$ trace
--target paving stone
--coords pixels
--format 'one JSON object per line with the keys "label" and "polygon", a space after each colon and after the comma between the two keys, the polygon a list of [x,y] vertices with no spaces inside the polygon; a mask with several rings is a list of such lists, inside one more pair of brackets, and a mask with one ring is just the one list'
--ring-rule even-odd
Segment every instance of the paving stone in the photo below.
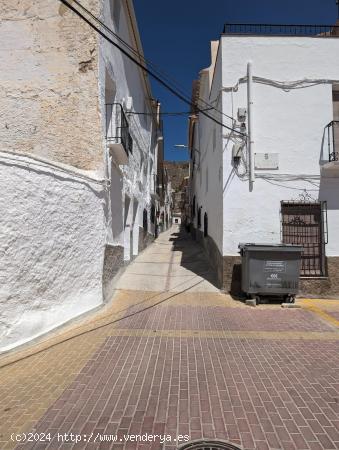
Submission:
{"label": "paving stone", "polygon": [[[38,347],[38,353],[0,370],[0,449],[14,448],[15,443],[9,441],[9,433],[35,430],[39,433],[77,432],[83,435],[118,435],[120,439],[125,434],[170,434],[173,438],[180,434],[188,434],[192,440],[204,437],[226,439],[246,450],[264,449],[338,449],[339,414],[337,408],[339,380],[339,337],[333,322],[303,307],[298,309],[281,309],[279,305],[261,305],[251,310],[219,293],[202,291],[182,294],[147,292],[141,291],[119,291],[115,304],[96,318],[77,325],[78,330],[68,329],[64,336],[56,335],[50,342],[51,348]],[[114,449],[161,449],[160,443],[120,442],[114,444]],[[87,443],[82,442],[67,448],[112,449],[112,442]],[[169,248],[163,252],[154,246],[164,261],[171,256]],[[17,447],[26,449],[47,447],[27,443]],[[47,448],[66,448],[54,440]],[[177,448],[172,442],[165,445],[165,449]],[[328,313],[336,312],[332,303]],[[83,334],[72,338],[79,329]]]}

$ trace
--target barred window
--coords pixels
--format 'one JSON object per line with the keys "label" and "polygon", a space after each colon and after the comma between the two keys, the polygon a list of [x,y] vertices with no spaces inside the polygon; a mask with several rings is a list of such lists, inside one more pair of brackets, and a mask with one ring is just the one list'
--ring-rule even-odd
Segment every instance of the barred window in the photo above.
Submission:
{"label": "barred window", "polygon": [[302,202],[298,201],[292,202],[288,202],[282,201],[281,206],[282,242],[288,244],[295,244],[303,246],[301,265],[301,276],[307,277],[318,276],[326,276],[325,255],[325,245],[327,242],[327,237],[326,202]]}

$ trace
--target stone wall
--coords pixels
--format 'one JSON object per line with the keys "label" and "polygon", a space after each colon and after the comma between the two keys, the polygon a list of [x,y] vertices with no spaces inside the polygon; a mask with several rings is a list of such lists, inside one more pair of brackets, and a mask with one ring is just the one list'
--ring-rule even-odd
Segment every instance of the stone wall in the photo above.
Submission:
{"label": "stone wall", "polygon": [[326,261],[327,269],[327,277],[321,278],[302,278],[300,281],[300,295],[306,297],[328,298],[335,297],[339,297],[339,257],[327,257]]}
{"label": "stone wall", "polygon": [[139,227],[139,253],[142,251],[155,240],[153,235],[149,233],[141,227]]}
{"label": "stone wall", "polygon": [[114,290],[114,279],[122,267],[124,267],[124,250],[123,246],[114,246],[106,244],[105,248],[103,270],[102,284],[103,286],[103,298],[104,302],[110,301]]}
{"label": "stone wall", "polygon": [[[0,149],[33,154],[88,170],[95,170],[101,167],[103,158],[103,146],[101,124],[98,104],[98,38],[95,32],[64,5],[54,0],[2,0],[0,8],[1,15],[0,26],[0,66],[0,118],[2,125],[0,129]],[[81,3],[95,14],[99,14],[101,0],[85,0]]]}
{"label": "stone wall", "polygon": [[164,166],[167,170],[170,183],[171,181],[171,186],[174,191],[178,190],[184,178],[188,176],[189,174],[189,164],[188,162],[166,161],[164,162]]}
{"label": "stone wall", "polygon": [[[217,246],[214,241],[210,236],[204,237],[202,231],[191,226],[191,235],[199,244],[203,246],[211,266],[215,269],[219,288],[237,297],[245,295],[241,289],[241,256],[222,256]],[[300,278],[299,296],[303,297],[324,298],[339,297],[339,257],[327,257],[327,277],[319,278]]]}

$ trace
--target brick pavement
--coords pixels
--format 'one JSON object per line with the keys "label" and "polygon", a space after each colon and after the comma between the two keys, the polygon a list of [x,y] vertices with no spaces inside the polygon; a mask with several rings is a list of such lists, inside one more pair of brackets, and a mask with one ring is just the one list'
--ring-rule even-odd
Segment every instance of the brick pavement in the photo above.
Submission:
{"label": "brick pavement", "polygon": [[[0,390],[1,450],[16,446],[10,440],[9,433],[33,430],[40,433],[80,433],[84,441],[72,445],[54,439],[50,442],[18,445],[18,448],[53,449],[176,449],[175,442],[145,444],[119,443],[124,434],[167,434],[172,437],[187,434],[193,439],[208,437],[227,440],[246,449],[339,449],[339,333],[334,322],[309,309],[310,304],[306,302],[303,309],[282,310],[277,304],[250,308],[216,292],[175,293],[132,291],[121,291],[105,311],[54,336],[39,347],[40,353],[2,368],[0,372]],[[118,435],[118,442],[86,442],[93,432],[94,436]],[[324,311],[334,318],[338,310],[338,303],[324,304]],[[1,359],[3,363],[13,362],[18,355]],[[20,354],[27,357],[33,349],[26,349]],[[65,336],[71,339],[62,342]]]}

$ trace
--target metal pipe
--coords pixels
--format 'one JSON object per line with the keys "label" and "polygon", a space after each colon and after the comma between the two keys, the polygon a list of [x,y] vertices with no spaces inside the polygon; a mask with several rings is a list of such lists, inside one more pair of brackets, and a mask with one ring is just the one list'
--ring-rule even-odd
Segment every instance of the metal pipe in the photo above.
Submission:
{"label": "metal pipe", "polygon": [[248,143],[249,165],[249,183],[250,191],[254,190],[253,189],[253,184],[255,180],[254,165],[254,151],[253,128],[253,80],[252,67],[252,63],[253,62],[249,61],[247,67],[247,84],[248,106]]}

